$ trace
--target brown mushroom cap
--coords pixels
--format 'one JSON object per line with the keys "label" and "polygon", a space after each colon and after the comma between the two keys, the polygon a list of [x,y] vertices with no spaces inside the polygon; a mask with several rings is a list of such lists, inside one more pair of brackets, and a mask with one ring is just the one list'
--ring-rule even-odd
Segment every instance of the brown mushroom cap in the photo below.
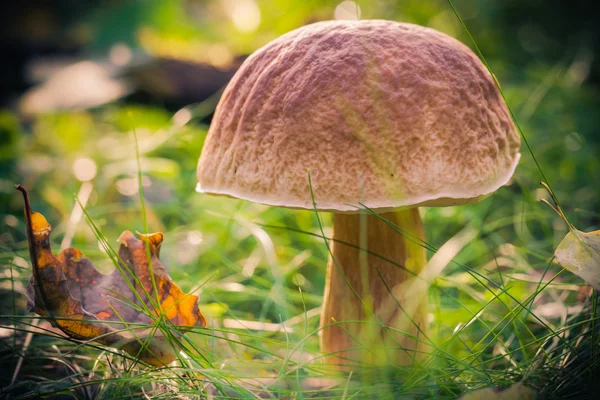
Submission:
{"label": "brown mushroom cap", "polygon": [[434,30],[415,25],[382,20],[319,22],[290,32],[262,47],[246,60],[227,87],[219,103],[200,158],[197,173],[200,192],[225,195],[271,205],[313,209],[307,174],[309,169],[317,206],[321,210],[356,211],[359,203],[380,210],[423,205],[442,206],[474,202],[492,193],[510,179],[519,159],[520,138],[490,73],[470,49],[455,39]]}

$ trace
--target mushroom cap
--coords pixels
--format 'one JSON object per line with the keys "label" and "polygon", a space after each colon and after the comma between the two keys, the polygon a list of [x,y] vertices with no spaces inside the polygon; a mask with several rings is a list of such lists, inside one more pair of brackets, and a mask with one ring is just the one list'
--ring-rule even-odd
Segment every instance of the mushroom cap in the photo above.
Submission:
{"label": "mushroom cap", "polygon": [[492,76],[471,50],[460,42],[435,30],[411,24],[380,20],[318,22],[292,31],[267,44],[247,58],[226,88],[216,110],[198,165],[198,191],[239,198],[269,205],[313,209],[308,176],[309,171],[317,209],[346,212],[357,211],[361,204],[373,209],[388,210],[401,207],[458,205],[478,201],[508,182],[518,164],[520,139]]}

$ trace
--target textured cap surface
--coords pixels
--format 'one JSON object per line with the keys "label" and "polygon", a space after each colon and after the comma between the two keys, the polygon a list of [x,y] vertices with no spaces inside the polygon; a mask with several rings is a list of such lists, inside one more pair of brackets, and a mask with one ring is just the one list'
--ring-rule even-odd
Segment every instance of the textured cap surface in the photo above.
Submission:
{"label": "textured cap surface", "polygon": [[410,24],[379,20],[357,21],[329,21],[312,24],[290,32],[262,47],[246,60],[227,87],[218,105],[198,165],[199,191],[236,197],[266,204],[309,209],[313,208],[308,180],[309,169],[317,208],[324,210],[355,211],[360,203],[377,210],[420,205],[452,205],[473,202],[493,192],[510,180],[519,158],[520,138],[490,74],[470,49],[455,39],[434,30]]}

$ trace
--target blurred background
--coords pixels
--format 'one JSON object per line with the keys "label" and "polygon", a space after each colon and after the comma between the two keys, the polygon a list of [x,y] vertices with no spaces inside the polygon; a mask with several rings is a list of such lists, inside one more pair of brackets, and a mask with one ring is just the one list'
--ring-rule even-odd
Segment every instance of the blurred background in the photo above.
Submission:
{"label": "blurred background", "polygon": [[[30,275],[21,200],[12,185],[19,182],[29,189],[34,209],[43,213],[52,225],[55,251],[65,239],[79,248],[105,273],[113,268],[85,220],[70,228],[75,195],[85,198],[88,214],[111,244],[124,229],[143,231],[135,151],[139,147],[149,230],[166,232],[161,258],[184,291],[196,289],[201,298],[201,309],[225,328],[239,320],[279,322],[312,310],[310,326],[317,327],[327,253],[312,212],[283,210],[231,199],[212,198],[195,193],[195,168],[219,93],[248,55],[272,39],[308,23],[331,19],[390,19],[433,27],[474,47],[449,4],[442,0],[381,0],[365,1],[287,0],[32,0],[4,2],[0,5],[0,247],[0,315],[26,315],[24,289]],[[476,222],[481,234],[458,255],[460,261],[495,277],[498,269],[519,275],[512,288],[517,295],[527,293],[530,283],[543,275],[555,247],[568,231],[563,222],[537,200],[548,196],[537,182],[548,179],[572,223],[581,230],[600,230],[600,131],[599,10],[588,1],[494,0],[457,0],[453,2],[498,79],[545,177],[524,142],[521,161],[511,185],[479,204],[462,208],[424,209],[428,241],[438,247],[470,222]],[[453,264],[445,271],[449,279],[439,285],[454,292],[468,308],[486,299],[468,291],[483,291]],[[434,319],[440,333],[450,332],[466,318],[460,306],[441,296]],[[577,303],[578,287],[540,297],[564,307],[544,312],[559,325],[565,308]],[[253,357],[238,349],[227,349],[222,356]],[[3,349],[6,365],[17,364],[10,350]],[[464,342],[477,343],[483,335],[473,331]],[[559,282],[581,284],[577,278],[563,274]],[[0,334],[17,342],[23,338],[8,330]],[[16,324],[11,318],[0,317],[4,324]],[[316,336],[308,345],[317,348]],[[329,228],[329,215],[322,215]]]}

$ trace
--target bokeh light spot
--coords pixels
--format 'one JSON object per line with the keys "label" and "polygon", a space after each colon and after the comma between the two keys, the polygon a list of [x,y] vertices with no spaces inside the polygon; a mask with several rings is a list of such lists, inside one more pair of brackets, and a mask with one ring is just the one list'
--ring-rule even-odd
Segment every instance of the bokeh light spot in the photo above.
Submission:
{"label": "bokeh light spot", "polygon": [[345,0],[339,4],[335,9],[334,14],[334,18],[337,20],[359,20],[361,15],[361,10],[359,6],[355,1]]}
{"label": "bokeh light spot", "polygon": [[79,181],[84,182],[92,180],[96,176],[97,172],[97,168],[96,164],[92,159],[83,157],[85,158],[80,158],[75,161],[72,168],[74,175]]}
{"label": "bokeh light spot", "polygon": [[243,33],[251,33],[255,31],[260,24],[261,18],[260,10],[255,0],[224,0],[223,3],[228,14],[237,30]]}

